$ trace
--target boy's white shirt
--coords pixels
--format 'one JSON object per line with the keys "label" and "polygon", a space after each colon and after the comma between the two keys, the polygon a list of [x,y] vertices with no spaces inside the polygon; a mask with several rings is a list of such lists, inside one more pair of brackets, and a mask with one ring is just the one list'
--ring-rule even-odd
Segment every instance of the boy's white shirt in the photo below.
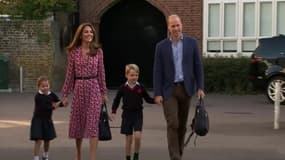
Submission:
{"label": "boy's white shirt", "polygon": [[[131,86],[131,83],[130,85],[128,81],[124,84],[130,86]],[[135,85],[139,85],[141,84],[137,81],[136,80]]]}

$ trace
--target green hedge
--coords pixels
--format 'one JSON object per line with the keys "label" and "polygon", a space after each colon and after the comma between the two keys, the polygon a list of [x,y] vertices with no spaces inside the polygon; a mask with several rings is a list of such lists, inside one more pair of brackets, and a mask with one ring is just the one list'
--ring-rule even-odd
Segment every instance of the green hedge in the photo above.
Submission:
{"label": "green hedge", "polygon": [[251,82],[249,81],[248,76],[249,70],[250,58],[247,57],[243,58],[209,58],[209,57],[203,59],[204,66],[205,80],[205,89],[206,93],[210,93],[233,94],[252,94],[256,93],[252,88]]}

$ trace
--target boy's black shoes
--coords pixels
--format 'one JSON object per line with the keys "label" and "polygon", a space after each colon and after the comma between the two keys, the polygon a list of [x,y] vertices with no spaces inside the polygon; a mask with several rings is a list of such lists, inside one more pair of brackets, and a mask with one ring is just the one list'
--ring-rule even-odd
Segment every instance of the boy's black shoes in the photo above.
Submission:
{"label": "boy's black shoes", "polygon": [[42,160],[48,160],[48,157],[44,157],[43,155]]}
{"label": "boy's black shoes", "polygon": [[139,160],[139,153],[134,153],[133,160]]}

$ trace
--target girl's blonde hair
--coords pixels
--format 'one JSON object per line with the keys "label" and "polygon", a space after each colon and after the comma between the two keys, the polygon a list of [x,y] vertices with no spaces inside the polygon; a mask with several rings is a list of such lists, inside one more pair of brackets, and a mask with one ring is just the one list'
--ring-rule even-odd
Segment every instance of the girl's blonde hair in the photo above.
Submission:
{"label": "girl's blonde hair", "polygon": [[37,80],[37,87],[39,87],[40,86],[42,82],[46,81],[50,81],[49,80],[47,76],[40,76]]}
{"label": "girl's blonde hair", "polygon": [[95,28],[94,27],[91,23],[82,23],[77,29],[73,38],[72,42],[68,45],[66,49],[67,51],[67,53],[69,53],[76,47],[80,46],[81,44],[81,37],[83,30],[86,26],[89,26],[92,30],[93,34],[93,38],[90,44],[90,52],[87,54],[91,55],[95,55],[97,54],[97,50],[100,48],[100,44],[98,43],[98,39]]}
{"label": "girl's blonde hair", "polygon": [[127,64],[125,67],[125,74],[127,74],[131,71],[129,70],[133,70],[138,73],[139,73],[139,67],[135,64]]}

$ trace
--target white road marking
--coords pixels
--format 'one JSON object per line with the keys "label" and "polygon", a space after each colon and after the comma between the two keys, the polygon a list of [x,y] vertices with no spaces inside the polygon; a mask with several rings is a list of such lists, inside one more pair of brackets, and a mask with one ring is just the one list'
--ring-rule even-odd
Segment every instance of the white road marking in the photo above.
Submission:
{"label": "white road marking", "polygon": [[[30,126],[30,120],[14,121],[16,120],[0,120],[0,128],[8,128],[17,127],[21,127]],[[67,123],[66,121],[54,121],[54,124],[60,124]]]}

